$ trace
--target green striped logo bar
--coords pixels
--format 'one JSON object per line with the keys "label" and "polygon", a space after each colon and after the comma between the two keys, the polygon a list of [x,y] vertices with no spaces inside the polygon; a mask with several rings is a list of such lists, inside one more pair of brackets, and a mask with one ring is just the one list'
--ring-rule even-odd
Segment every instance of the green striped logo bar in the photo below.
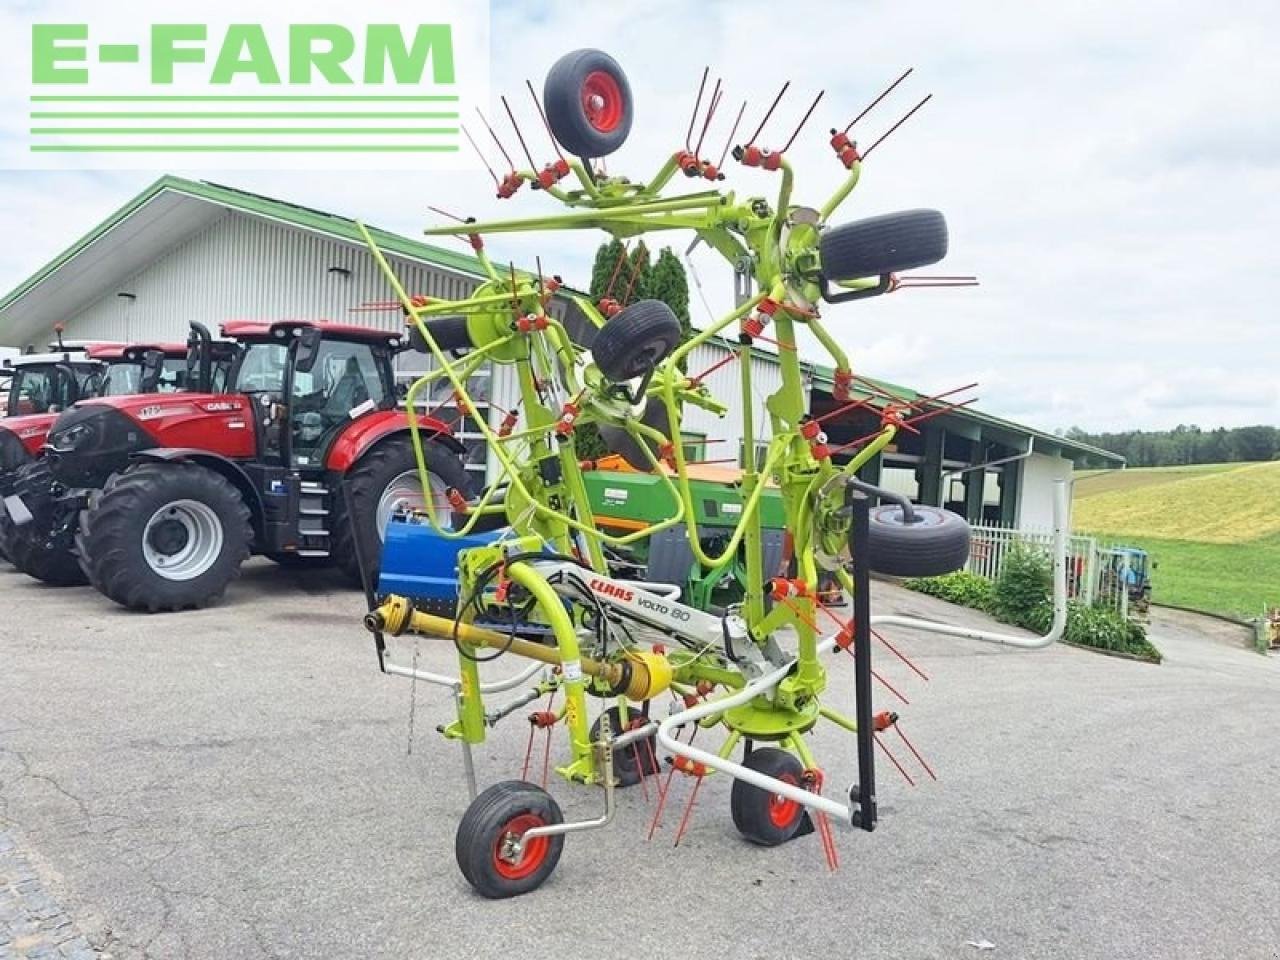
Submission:
{"label": "green striped logo bar", "polygon": [[[25,80],[9,87],[30,90],[26,113],[6,118],[8,135],[0,140],[6,168],[167,168],[198,163],[202,154],[221,168],[289,165],[300,168],[464,168],[472,163],[460,149],[462,112],[488,103],[488,4],[471,0],[417,0],[409,7],[399,0],[369,0],[353,6],[354,16],[343,22],[307,23],[308,3],[249,4],[231,0],[218,6],[221,22],[160,23],[128,22],[127,13],[104,16],[100,5],[71,2],[82,13],[53,23],[31,22],[29,63],[0,65],[0,76],[27,68]],[[418,22],[402,22],[408,8]],[[262,21],[264,6],[274,19]]]}

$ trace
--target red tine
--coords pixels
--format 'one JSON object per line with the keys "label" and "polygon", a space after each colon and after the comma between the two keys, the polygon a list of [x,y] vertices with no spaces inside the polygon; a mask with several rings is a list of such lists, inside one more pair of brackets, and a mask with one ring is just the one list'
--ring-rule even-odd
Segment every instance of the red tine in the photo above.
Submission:
{"label": "red tine", "polygon": [[515,118],[512,110],[504,94],[500,99],[507,113],[518,140],[529,162],[531,169],[536,169],[537,165],[533,158]]}
{"label": "red tine", "polygon": [[464,124],[461,127],[462,131],[494,181],[495,185],[500,185],[500,180]]}
{"label": "red tine", "polygon": [[904,80],[912,73],[914,68],[909,68],[878,96],[844,128],[845,135],[860,120],[864,117]]}
{"label": "red tine", "polygon": [[709,66],[705,67],[702,75],[694,108],[690,118],[688,129],[686,135],[685,146],[686,152],[692,152],[691,142],[693,130],[696,123],[697,117],[700,111],[701,101],[705,88],[705,84],[709,74]]}
{"label": "red tine", "polygon": [[723,96],[721,88],[721,80],[717,78],[708,109],[697,144],[692,151],[695,157],[699,157],[704,140],[708,130]]}
{"label": "red tine", "polygon": [[530,81],[526,79],[526,85],[548,135],[559,158],[563,160],[564,156],[557,141],[552,131],[545,111]]}
{"label": "red tine", "polygon": [[919,110],[934,96],[930,94],[926,96],[909,111],[866,149],[862,154],[862,158],[865,160],[877,146],[885,140]]}
{"label": "red tine", "polygon": [[744,99],[730,132],[717,165],[717,167],[722,169],[734,137],[744,114],[748,102]]}
{"label": "red tine", "polygon": [[820,91],[804,115],[793,133],[784,146],[777,152],[784,153],[790,149],[798,135],[809,119],[826,92]]}
{"label": "red tine", "polygon": [[515,168],[514,163],[479,107],[476,107],[476,112],[487,130],[507,162],[510,169],[514,172]]}
{"label": "red tine", "polygon": [[762,119],[757,129],[751,138],[747,142],[748,146],[752,145],[760,135],[786,91],[789,89],[790,81],[786,81]]}

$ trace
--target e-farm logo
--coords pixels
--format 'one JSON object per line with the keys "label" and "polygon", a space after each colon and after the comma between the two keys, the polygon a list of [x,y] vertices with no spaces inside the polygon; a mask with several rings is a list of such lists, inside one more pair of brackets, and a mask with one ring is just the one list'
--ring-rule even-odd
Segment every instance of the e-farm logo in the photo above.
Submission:
{"label": "e-farm logo", "polygon": [[[244,20],[135,22],[120,16],[104,17],[98,6],[80,20],[31,21],[28,86],[32,93],[21,139],[29,162],[16,162],[11,148],[8,166],[65,167],[279,166],[288,167],[463,167],[459,149],[461,111],[487,100],[487,4],[444,0],[412,3],[371,0],[356,6],[356,18],[312,18],[317,4],[272,4],[272,22]],[[281,6],[305,13],[295,20]]]}

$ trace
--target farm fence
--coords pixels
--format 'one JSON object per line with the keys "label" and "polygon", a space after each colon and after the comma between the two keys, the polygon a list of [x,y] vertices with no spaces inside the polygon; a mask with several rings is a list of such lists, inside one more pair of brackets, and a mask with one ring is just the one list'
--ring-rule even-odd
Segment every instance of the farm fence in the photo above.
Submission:
{"label": "farm fence", "polygon": [[[1097,538],[1081,535],[1070,535],[1067,542],[1067,589],[1069,599],[1085,605],[1110,608],[1124,616],[1129,615],[1129,594],[1126,588],[1129,558],[1126,553],[1098,543]],[[972,525],[970,554],[966,569],[972,574],[994,581],[1000,577],[1006,557],[1016,544],[1024,544],[1048,553],[1052,550],[1053,534],[1051,530],[1021,529],[991,525]]]}

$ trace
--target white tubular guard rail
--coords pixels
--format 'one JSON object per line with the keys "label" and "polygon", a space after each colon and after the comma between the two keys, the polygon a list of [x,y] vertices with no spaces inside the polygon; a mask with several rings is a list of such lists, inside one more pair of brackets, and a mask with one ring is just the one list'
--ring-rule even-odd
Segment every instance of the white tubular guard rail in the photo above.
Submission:
{"label": "white tubular guard rail", "polygon": [[[748,684],[733,694],[705,702],[672,715],[657,725],[657,741],[673,753],[774,794],[835,817],[852,826],[854,810],[848,805],[817,795],[802,788],[765,775],[743,765],[679,741],[673,734],[676,729],[747,702],[755,697],[772,689],[791,672],[792,664],[787,664]],[[1031,649],[1049,646],[1059,639],[1065,627],[1067,614],[1066,569],[1066,534],[1067,510],[1065,481],[1059,480],[1055,482],[1054,517],[1053,594],[1054,614],[1050,631],[1042,637],[1030,638],[894,615],[873,616],[870,623],[904,626],[919,630]],[[825,654],[835,648],[834,635],[819,643],[819,654]]]}

